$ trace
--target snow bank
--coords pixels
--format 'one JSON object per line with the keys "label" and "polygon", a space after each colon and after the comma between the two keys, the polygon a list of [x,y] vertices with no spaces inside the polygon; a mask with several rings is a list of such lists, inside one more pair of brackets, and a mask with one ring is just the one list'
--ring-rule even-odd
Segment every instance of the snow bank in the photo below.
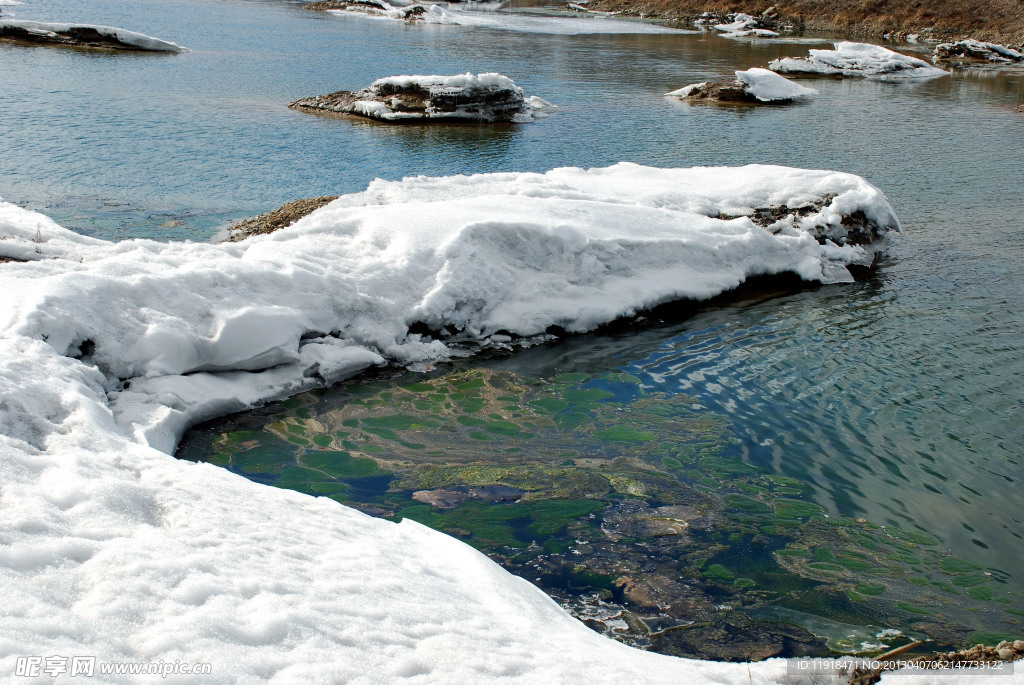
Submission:
{"label": "snow bank", "polygon": [[898,53],[876,45],[848,42],[835,43],[835,50],[809,49],[809,56],[804,58],[784,58],[773,60],[769,65],[770,70],[781,73],[801,73],[852,76],[862,76],[886,79],[921,78],[930,78],[944,75],[948,73],[929,64],[922,60]]}
{"label": "snow bank", "polygon": [[[709,298],[755,275],[794,271],[808,281],[850,280],[846,265],[871,263],[874,242],[898,224],[882,194],[858,176],[760,165],[741,168],[657,169],[621,164],[603,169],[559,169],[543,174],[492,174],[373,182],[365,192],[340,197],[287,229],[239,243],[207,244],[128,241],[115,244],[78,237],[38,215],[8,207],[0,255],[43,259],[0,267],[0,282],[7,296],[0,310],[0,325],[8,334],[46,341],[59,355],[82,357],[102,371],[115,415],[125,432],[168,452],[188,424],[267,398],[292,393],[344,368],[351,372],[386,359],[405,364],[447,355],[445,344],[407,333],[414,322],[476,340],[507,331],[524,337],[543,333],[552,325],[576,333],[676,298]],[[776,210],[770,221],[759,220],[757,210],[803,208],[795,214]],[[840,222],[860,210],[868,223]]]}
{"label": "snow bank", "polygon": [[23,33],[43,39],[50,39],[54,42],[85,43],[89,42],[93,36],[97,36],[104,42],[147,51],[182,52],[186,49],[174,43],[129,30],[109,26],[18,20],[0,20],[0,35],[18,37]]}
{"label": "snow bank", "polygon": [[528,582],[511,576],[468,546],[414,523],[376,520],[329,500],[258,485],[214,466],[178,461],[166,455],[189,423],[349,375],[372,364],[442,358],[451,351],[444,343],[408,333],[413,321],[479,340],[496,333],[537,334],[554,324],[575,332],[678,297],[709,298],[753,275],[794,271],[813,281],[841,280],[847,264],[869,262],[872,246],[859,243],[899,227],[882,193],[856,175],[775,167],[656,169],[621,163],[610,168],[375,181],[363,192],[342,197],[284,230],[233,244],[109,242],[83,238],[26,209],[0,202],[0,254],[34,261],[0,263],[0,409],[0,581],[5,589],[0,672],[14,673],[16,656],[95,655],[102,661],[211,663],[210,682],[595,682],[767,683],[782,680],[785,663],[735,664],[701,663],[635,651],[586,629]]}

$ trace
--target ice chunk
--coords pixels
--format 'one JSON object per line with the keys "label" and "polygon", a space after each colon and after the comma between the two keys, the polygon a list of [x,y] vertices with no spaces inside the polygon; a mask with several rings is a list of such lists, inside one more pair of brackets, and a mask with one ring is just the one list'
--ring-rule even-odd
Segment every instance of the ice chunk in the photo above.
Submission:
{"label": "ice chunk", "polygon": [[744,84],[748,92],[760,101],[769,102],[787,101],[816,94],[817,90],[799,85],[767,69],[761,68],[753,68],[746,71],[735,71],[736,79]]}
{"label": "ice chunk", "polygon": [[937,68],[922,60],[895,52],[881,46],[843,41],[835,44],[835,50],[813,49],[809,50],[809,56],[804,58],[783,58],[774,60],[768,65],[771,70],[780,73],[799,73],[848,76],[863,76],[884,79],[929,78],[945,75],[949,72]]}

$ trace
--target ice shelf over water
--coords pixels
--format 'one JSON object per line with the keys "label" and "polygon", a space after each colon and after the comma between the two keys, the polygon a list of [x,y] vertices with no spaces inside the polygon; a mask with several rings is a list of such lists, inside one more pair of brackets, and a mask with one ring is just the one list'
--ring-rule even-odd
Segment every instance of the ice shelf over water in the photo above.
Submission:
{"label": "ice shelf over water", "polygon": [[781,73],[799,73],[850,76],[861,76],[884,79],[929,78],[946,75],[948,72],[933,66],[923,60],[892,51],[881,46],[843,41],[834,44],[835,50],[811,49],[808,57],[796,58],[788,57],[774,60],[768,65],[771,70]]}
{"label": "ice shelf over water", "polygon": [[670,299],[711,297],[753,275],[794,271],[810,281],[842,280],[846,265],[870,260],[871,245],[853,244],[869,233],[879,240],[899,225],[883,193],[855,175],[774,167],[656,169],[621,163],[610,168],[375,181],[364,192],[343,196],[284,230],[238,243],[107,242],[78,236],[36,213],[0,202],[0,464],[0,581],[4,590],[0,673],[14,673],[16,656],[93,655],[104,661],[211,663],[209,682],[632,682],[781,683],[787,668],[780,660],[748,665],[698,662],[636,651],[588,630],[527,581],[512,576],[465,544],[407,520],[397,524],[369,517],[330,500],[263,486],[211,465],[179,461],[167,456],[186,425],[352,374],[372,364],[444,358],[447,345],[408,332],[413,321],[480,340],[498,332],[533,335],[553,325],[578,332]]}

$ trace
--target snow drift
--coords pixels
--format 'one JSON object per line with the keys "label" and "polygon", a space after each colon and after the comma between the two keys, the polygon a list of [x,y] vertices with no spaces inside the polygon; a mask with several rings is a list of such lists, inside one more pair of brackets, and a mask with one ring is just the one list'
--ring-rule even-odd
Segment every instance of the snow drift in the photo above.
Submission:
{"label": "snow drift", "polygon": [[945,75],[949,73],[922,60],[889,50],[881,46],[843,41],[835,44],[835,50],[811,49],[807,58],[783,58],[774,60],[768,65],[771,70],[781,73],[799,73],[850,76],[863,76],[884,79],[929,78]]}
{"label": "snow drift", "polygon": [[334,502],[258,485],[210,465],[177,461],[167,456],[186,427],[194,422],[350,375],[373,364],[444,358],[452,341],[410,333],[410,325],[463,339],[484,340],[491,334],[536,335],[554,325],[577,332],[671,299],[711,297],[754,275],[791,271],[813,281],[845,280],[847,265],[869,263],[872,251],[899,223],[881,192],[856,175],[775,167],[660,169],[621,164],[606,168],[375,181],[364,192],[343,196],[282,231],[232,244],[108,242],[77,236],[36,213],[0,202],[0,256],[16,260],[0,262],[0,506],[0,578],[6,590],[0,668],[12,673],[16,655],[96,655],[101,660],[211,662],[211,682],[274,680],[281,682],[407,680],[411,682],[776,682],[786,670],[782,662],[731,665],[688,661],[634,651],[589,631],[526,581],[511,576],[466,545],[415,524],[378,521]]}

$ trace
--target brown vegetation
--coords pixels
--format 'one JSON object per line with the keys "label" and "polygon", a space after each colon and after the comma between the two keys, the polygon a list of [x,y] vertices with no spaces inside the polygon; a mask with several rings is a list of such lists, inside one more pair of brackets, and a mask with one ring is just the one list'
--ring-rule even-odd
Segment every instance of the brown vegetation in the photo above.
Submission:
{"label": "brown vegetation", "polygon": [[741,12],[756,16],[775,6],[780,24],[789,24],[803,30],[838,32],[845,35],[880,36],[887,33],[904,34],[931,34],[940,39],[976,38],[1013,46],[1024,44],[1024,2],[1019,0],[856,0],[845,2],[838,0],[717,0],[593,0],[587,8],[602,10],[619,10],[632,15],[672,20],[690,24],[705,12]]}

